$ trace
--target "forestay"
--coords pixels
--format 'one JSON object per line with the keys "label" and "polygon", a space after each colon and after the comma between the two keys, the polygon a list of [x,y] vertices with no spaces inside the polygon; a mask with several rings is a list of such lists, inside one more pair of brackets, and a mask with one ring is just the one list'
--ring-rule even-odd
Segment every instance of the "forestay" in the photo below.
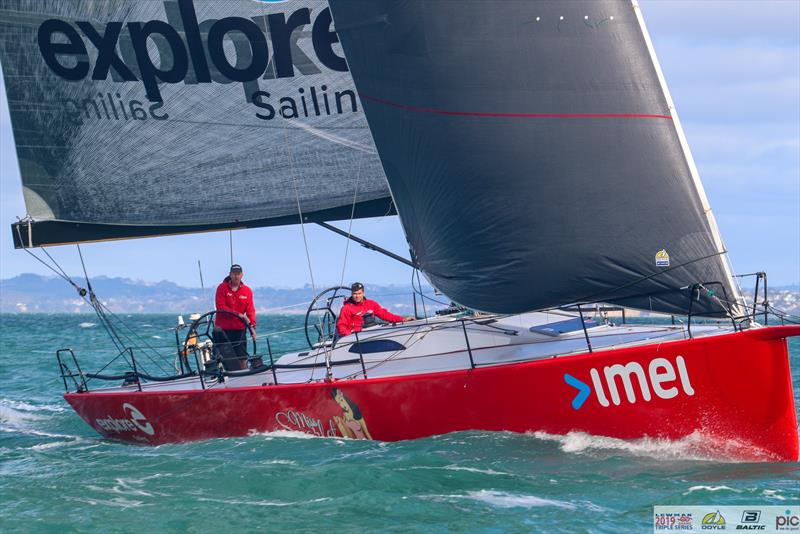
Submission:
{"label": "forestay", "polygon": [[349,219],[355,199],[355,217],[384,215],[393,212],[386,182],[325,1],[297,0],[290,2],[183,0],[148,1],[126,0],[3,0],[0,4],[0,54],[29,219],[13,230],[17,247],[221,229],[299,223],[299,211],[309,220]]}
{"label": "forestay", "polygon": [[436,2],[421,0],[330,0],[334,20],[415,259],[435,286],[462,305],[495,312],[518,312],[573,302],[604,301],[675,313],[703,313],[725,312],[738,298],[720,238],[636,6],[630,0],[532,1],[527,0]]}

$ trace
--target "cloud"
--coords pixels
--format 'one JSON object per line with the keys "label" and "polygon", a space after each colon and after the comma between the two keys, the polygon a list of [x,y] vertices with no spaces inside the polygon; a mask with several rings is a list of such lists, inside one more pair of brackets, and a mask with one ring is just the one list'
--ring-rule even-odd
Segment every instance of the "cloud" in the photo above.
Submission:
{"label": "cloud", "polygon": [[798,31],[800,24],[800,3],[795,0],[765,0],[753,1],[731,0],[706,0],[702,1],[676,0],[640,0],[643,16],[658,49],[657,37],[677,38],[687,43],[724,42],[756,42],[777,44],[792,47],[797,47]]}

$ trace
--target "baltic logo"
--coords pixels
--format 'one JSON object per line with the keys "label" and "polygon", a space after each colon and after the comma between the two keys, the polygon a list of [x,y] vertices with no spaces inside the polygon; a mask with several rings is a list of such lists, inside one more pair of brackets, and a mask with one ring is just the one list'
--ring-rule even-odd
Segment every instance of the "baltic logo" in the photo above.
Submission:
{"label": "baltic logo", "polygon": [[110,416],[102,419],[96,419],[96,424],[100,427],[107,431],[118,433],[125,432],[135,432],[137,430],[149,435],[154,435],[155,431],[152,425],[142,413],[134,406],[128,403],[124,403],[122,407],[129,419],[115,418]]}
{"label": "baltic logo", "polygon": [[706,514],[702,519],[701,524],[701,529],[706,530],[726,530],[726,523],[725,519],[718,509],[717,511],[710,513]]}
{"label": "baltic logo", "polygon": [[736,530],[766,530],[766,525],[761,523],[761,510],[744,510],[741,519],[740,524],[736,525]]}
{"label": "baltic logo", "polygon": [[[579,410],[590,396],[593,387],[597,401],[603,407],[609,407],[612,403],[618,407],[622,402],[618,382],[622,385],[628,403],[635,404],[639,398],[649,402],[653,394],[662,399],[671,399],[679,395],[680,391],[689,396],[693,396],[694,392],[683,356],[677,355],[674,364],[667,358],[655,358],[647,364],[647,373],[642,364],[634,361],[624,364],[615,364],[604,367],[602,376],[596,367],[589,370],[592,386],[569,374],[564,374],[564,381],[579,391],[572,401],[572,408]],[[633,376],[638,384],[638,396],[634,385]]]}

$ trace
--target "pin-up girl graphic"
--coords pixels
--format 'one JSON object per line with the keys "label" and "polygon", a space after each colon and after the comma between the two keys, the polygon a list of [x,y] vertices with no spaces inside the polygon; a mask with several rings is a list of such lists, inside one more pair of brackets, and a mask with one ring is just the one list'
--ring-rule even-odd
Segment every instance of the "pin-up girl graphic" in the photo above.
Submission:
{"label": "pin-up girl graphic", "polygon": [[367,425],[357,405],[347,397],[342,391],[337,388],[333,388],[331,393],[332,397],[342,409],[343,416],[334,416],[333,419],[343,437],[348,437],[354,439],[373,439],[369,432]]}

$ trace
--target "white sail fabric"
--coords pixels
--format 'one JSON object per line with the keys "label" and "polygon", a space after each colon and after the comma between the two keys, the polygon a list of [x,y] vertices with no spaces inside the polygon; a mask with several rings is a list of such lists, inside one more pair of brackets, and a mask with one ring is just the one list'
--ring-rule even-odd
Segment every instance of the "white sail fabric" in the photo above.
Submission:
{"label": "white sail fabric", "polygon": [[310,219],[350,218],[355,197],[357,216],[383,215],[392,209],[386,181],[324,0],[264,1],[162,0],[1,0],[0,5],[0,53],[28,214],[33,220],[14,231],[18,246],[299,222],[298,210]]}

